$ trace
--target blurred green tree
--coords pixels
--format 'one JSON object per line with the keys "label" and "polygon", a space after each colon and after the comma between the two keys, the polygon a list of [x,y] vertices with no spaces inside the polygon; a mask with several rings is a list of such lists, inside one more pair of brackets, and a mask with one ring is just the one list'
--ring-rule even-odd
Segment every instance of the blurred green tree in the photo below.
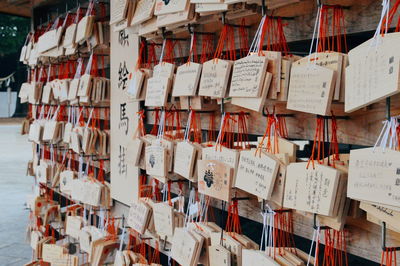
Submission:
{"label": "blurred green tree", "polygon": [[0,14],[0,57],[2,57],[19,52],[22,46],[29,31],[30,27],[30,19],[28,18],[21,17],[3,14]]}

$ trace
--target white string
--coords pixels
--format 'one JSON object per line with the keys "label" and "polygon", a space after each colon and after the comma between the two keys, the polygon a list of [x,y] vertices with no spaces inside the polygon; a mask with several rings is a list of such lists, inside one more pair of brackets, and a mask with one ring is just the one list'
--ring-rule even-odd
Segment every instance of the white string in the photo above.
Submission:
{"label": "white string", "polygon": [[221,142],[221,138],[220,140],[221,136],[222,126],[223,126],[225,118],[225,113],[224,113],[221,118],[220,128],[217,138],[216,143],[217,145]]}
{"label": "white string", "polygon": [[263,16],[258,27],[249,49],[248,56],[252,53],[257,52],[259,52],[260,42],[262,31],[262,29],[264,25],[266,18],[266,16]]}
{"label": "white string", "polygon": [[122,251],[122,249],[124,241],[126,229],[125,225],[122,230],[122,233],[120,238],[120,242],[119,251]]}
{"label": "white string", "polygon": [[164,134],[164,130],[165,118],[165,113],[164,109],[161,113],[160,121],[158,129],[157,139],[159,139],[159,140],[163,138]]}
{"label": "white string", "polygon": [[[319,29],[320,25],[321,11],[321,7],[318,7],[316,19],[314,27],[312,39],[309,54],[308,63],[312,62],[311,61],[311,53],[312,55],[315,39],[316,34],[319,39]],[[316,44],[317,43],[316,49],[317,51],[318,44],[318,40],[317,38]],[[316,32],[317,30],[318,28],[318,33]]]}
{"label": "white string", "polygon": [[[262,212],[260,213],[263,219],[263,227],[261,236],[260,247],[260,252],[263,248],[263,244],[265,240],[266,243],[267,235],[266,237],[267,228],[266,230],[267,222],[267,214],[266,212]],[[264,249],[266,248],[266,244],[264,244]]]}
{"label": "white string", "polygon": [[50,157],[51,161],[51,164],[53,167],[55,162],[54,157],[54,149],[53,144],[50,144],[50,155],[51,159]]}
{"label": "white string", "polygon": [[86,129],[87,129],[91,121],[94,109],[95,108],[91,108],[88,120],[86,124]]}
{"label": "white string", "polygon": [[71,114],[72,110],[71,112],[71,107],[68,107],[68,123],[71,123]]}
{"label": "white string", "polygon": [[162,201],[164,202],[168,200],[167,199],[168,187],[166,183],[164,185],[163,183],[163,187],[162,191],[163,195]]}
{"label": "white string", "polygon": [[377,146],[381,144],[380,143],[383,141],[381,139],[385,131],[386,127],[388,127],[388,122],[387,120],[383,122],[383,126],[381,131],[376,142],[375,143],[374,147],[373,148],[374,153],[375,151]]}
{"label": "white string", "polygon": [[[312,240],[311,246],[308,257],[307,266],[311,265],[310,264],[312,251],[314,243],[315,241],[316,243],[317,231],[318,230],[314,230]],[[319,230],[319,227],[318,228]]]}
{"label": "white string", "polygon": [[93,56],[93,51],[92,51],[88,62],[87,65],[85,72],[85,74],[89,74],[90,76],[92,66]]}
{"label": "white string", "polygon": [[54,113],[53,117],[52,115],[52,120],[55,121],[57,117],[60,107],[60,106],[59,104],[55,112]]}
{"label": "white string", "polygon": [[187,141],[188,141],[190,132],[190,128],[192,121],[191,122],[192,116],[192,112],[194,111],[190,110],[188,119],[184,134],[184,140]]}
{"label": "white string", "polygon": [[83,111],[83,107],[78,114],[78,116],[76,120],[76,124],[78,124]]}
{"label": "white string", "polygon": [[48,73],[47,79],[47,83],[51,82],[50,81],[51,69],[51,64],[49,64]]}
{"label": "white string", "polygon": [[189,51],[191,52],[190,59],[193,63],[194,60],[194,51],[191,49],[193,49],[194,41],[194,34],[195,36],[194,32],[192,33],[191,34],[190,49]]}
{"label": "white string", "polygon": [[82,178],[83,166],[83,157],[81,156],[79,156],[79,165],[78,170],[79,170],[78,174],[78,178],[80,179]]}
{"label": "white string", "polygon": [[81,58],[78,59],[78,64],[74,77],[74,79],[79,79],[81,76],[82,67],[83,63],[83,59]]}
{"label": "white string", "polygon": [[194,200],[195,196],[195,192],[193,187],[189,195],[188,204],[185,216],[185,220],[184,227],[187,227],[187,224],[193,220],[192,217],[192,215],[190,213],[191,205],[192,207],[195,202]]}
{"label": "white string", "polygon": [[165,47],[166,43],[166,39],[164,39],[162,45],[161,53],[159,62],[162,63],[163,61]]}
{"label": "white string", "polygon": [[[382,8],[381,17],[376,30],[373,39],[373,43],[372,41],[371,46],[375,46],[377,48],[379,44],[379,41],[381,37],[381,34],[380,34],[383,21],[384,18],[386,14],[386,17],[388,18],[389,9],[390,5],[390,0],[383,0],[382,3]],[[387,33],[388,19],[387,20],[386,18],[386,25],[385,34]]]}

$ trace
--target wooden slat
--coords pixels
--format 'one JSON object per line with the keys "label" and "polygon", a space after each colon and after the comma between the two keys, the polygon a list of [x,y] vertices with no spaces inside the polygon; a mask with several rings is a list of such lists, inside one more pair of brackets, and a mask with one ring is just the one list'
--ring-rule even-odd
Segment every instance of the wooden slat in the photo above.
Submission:
{"label": "wooden slat", "polygon": [[26,17],[30,17],[31,15],[31,7],[29,1],[19,1],[21,2],[12,3],[9,1],[5,0],[1,0],[0,3],[0,13],[2,13],[19,16]]}

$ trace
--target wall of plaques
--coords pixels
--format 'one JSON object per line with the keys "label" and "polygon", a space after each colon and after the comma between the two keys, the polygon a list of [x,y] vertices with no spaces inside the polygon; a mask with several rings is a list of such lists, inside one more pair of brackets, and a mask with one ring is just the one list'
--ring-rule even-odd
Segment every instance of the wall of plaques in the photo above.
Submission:
{"label": "wall of plaques", "polygon": [[[30,209],[27,238],[34,252],[33,259],[27,265],[173,265],[307,265],[312,264],[357,265],[355,256],[387,265],[395,265],[397,248],[400,244],[400,191],[399,164],[400,160],[399,87],[400,59],[398,26],[400,1],[376,1],[242,0],[115,0],[109,1],[85,1],[63,14],[53,14],[51,21],[33,27],[22,47],[20,61],[27,66],[27,79],[19,91],[20,101],[29,105],[29,112],[20,130],[32,144],[32,160],[28,162],[27,174],[35,179],[35,185],[27,203]],[[311,40],[302,51],[293,51],[294,41]],[[263,226],[242,229],[243,217]],[[365,32],[356,39],[354,33]]]}

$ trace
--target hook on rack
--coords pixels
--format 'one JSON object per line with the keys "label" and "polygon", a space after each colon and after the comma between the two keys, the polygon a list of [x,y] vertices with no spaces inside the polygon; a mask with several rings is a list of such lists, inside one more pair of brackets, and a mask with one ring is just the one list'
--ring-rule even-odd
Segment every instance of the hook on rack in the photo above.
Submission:
{"label": "hook on rack", "polygon": [[381,233],[382,239],[381,238],[382,242],[381,241],[382,245],[382,250],[385,251],[388,249],[392,249],[393,251],[393,249],[397,251],[400,251],[400,247],[387,247],[386,244],[386,222],[382,222],[382,224],[381,229],[382,229]]}
{"label": "hook on rack", "polygon": [[262,3],[261,10],[262,16],[265,16],[267,12],[267,9],[265,1],[267,0],[261,0],[261,5]]}
{"label": "hook on rack", "polygon": [[387,120],[390,120],[391,116],[391,99],[392,98],[388,97],[386,99],[386,116]]}

